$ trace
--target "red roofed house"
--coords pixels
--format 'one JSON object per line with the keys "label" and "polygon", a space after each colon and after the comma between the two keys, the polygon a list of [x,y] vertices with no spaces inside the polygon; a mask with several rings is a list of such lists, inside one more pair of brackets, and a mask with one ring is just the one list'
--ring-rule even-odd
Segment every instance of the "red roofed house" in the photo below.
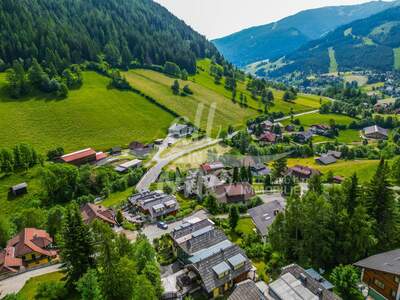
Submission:
{"label": "red roofed house", "polygon": [[244,202],[250,199],[256,195],[253,188],[249,183],[245,182],[243,183],[224,184],[214,187],[213,192],[218,202],[223,203],[233,203]]}
{"label": "red roofed house", "polygon": [[23,267],[22,259],[18,258],[15,257],[15,248],[13,247],[7,247],[0,252],[0,276],[5,274],[12,273],[16,273],[20,271]]}
{"label": "red roofed house", "polygon": [[200,166],[201,169],[204,175],[207,175],[214,172],[224,169],[224,164],[220,162],[214,162],[210,163],[205,163]]}
{"label": "red roofed house", "polygon": [[268,143],[275,143],[276,141],[276,134],[275,134],[271,132],[267,131],[267,132],[262,133],[259,139],[260,141]]}
{"label": "red roofed house", "polygon": [[102,221],[110,225],[111,226],[115,226],[116,224],[114,211],[103,206],[94,204],[92,203],[87,203],[81,208],[81,212],[83,220],[85,224],[88,224],[92,222],[97,219],[98,220]]}
{"label": "red roofed house", "polygon": [[61,161],[63,162],[72,164],[78,166],[88,163],[95,162],[96,160],[96,155],[97,155],[96,151],[90,148],[86,148],[88,149],[81,150],[61,156]]}
{"label": "red roofed house", "polygon": [[288,175],[291,176],[296,177],[298,180],[303,181],[310,179],[313,175],[321,175],[321,173],[320,171],[306,166],[297,165],[288,169]]}
{"label": "red roofed house", "polygon": [[53,259],[57,257],[57,251],[53,250],[51,246],[52,246],[53,240],[50,236],[46,231],[33,228],[26,228],[19,233],[19,234],[9,241],[8,240],[7,248],[14,248],[14,257],[22,259],[23,265],[28,268],[33,267],[50,262]]}

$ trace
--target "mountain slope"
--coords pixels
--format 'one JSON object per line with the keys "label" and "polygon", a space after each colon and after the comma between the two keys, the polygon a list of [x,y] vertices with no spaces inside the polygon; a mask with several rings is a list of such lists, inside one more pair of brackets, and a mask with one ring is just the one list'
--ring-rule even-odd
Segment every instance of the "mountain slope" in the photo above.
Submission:
{"label": "mountain slope", "polygon": [[22,0],[16,1],[0,0],[0,59],[8,64],[17,58],[28,59],[37,58],[39,62],[43,63],[49,67],[53,66],[59,71],[72,63],[80,63],[86,60],[94,61],[100,53],[104,53],[108,62],[114,66],[128,66],[131,61],[135,59],[141,63],[162,65],[167,61],[173,61],[190,72],[195,72],[196,59],[218,54],[216,48],[202,36],[194,31],[182,21],[178,19],[161,6],[150,0]]}
{"label": "mountain slope", "polygon": [[280,60],[280,68],[271,71],[270,76],[278,76],[297,71],[301,71],[307,73],[326,73],[335,68],[339,71],[345,71],[359,69],[369,69],[381,71],[388,71],[393,69],[396,65],[395,58],[396,49],[400,47],[400,7],[394,7],[365,19],[359,20],[346,25],[342,26],[320,39],[310,42],[294,52],[286,56],[284,60]]}
{"label": "mountain slope", "polygon": [[258,61],[277,58],[292,52],[311,40],[316,39],[342,25],[356,20],[365,18],[396,5],[400,4],[399,1],[392,2],[374,1],[359,5],[328,7],[303,11],[274,23],[247,29],[223,38],[219,39],[213,41],[219,50],[228,60],[237,65],[242,67],[251,63]]}

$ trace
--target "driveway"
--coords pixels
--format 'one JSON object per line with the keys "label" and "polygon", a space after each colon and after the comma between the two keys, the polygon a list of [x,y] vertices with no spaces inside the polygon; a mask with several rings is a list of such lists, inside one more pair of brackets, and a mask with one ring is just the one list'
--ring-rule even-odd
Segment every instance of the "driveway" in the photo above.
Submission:
{"label": "driveway", "polygon": [[57,264],[46,267],[26,272],[6,279],[0,282],[0,299],[4,297],[8,294],[14,293],[18,293],[29,279],[42,275],[59,271],[62,264]]}
{"label": "driveway", "polygon": [[208,215],[206,211],[202,210],[196,212],[182,220],[170,223],[168,223],[168,229],[165,230],[158,228],[156,224],[152,224],[144,225],[144,226],[141,232],[142,233],[151,241],[152,241],[156,238],[158,238],[165,234],[172,232],[174,228],[182,224],[184,221],[194,217],[199,217],[197,218],[203,219],[208,218]]}
{"label": "driveway", "polygon": [[[306,115],[311,114],[319,113],[319,110],[311,110],[313,111],[302,112],[304,113],[294,114],[293,116],[294,118]],[[281,117],[283,118],[274,119],[274,122],[278,122],[290,119],[292,116],[288,115],[290,116]]]}

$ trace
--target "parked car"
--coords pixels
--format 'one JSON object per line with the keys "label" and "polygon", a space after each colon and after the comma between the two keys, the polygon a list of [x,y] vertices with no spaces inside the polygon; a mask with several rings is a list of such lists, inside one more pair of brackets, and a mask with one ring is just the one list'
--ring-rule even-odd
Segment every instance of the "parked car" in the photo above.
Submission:
{"label": "parked car", "polygon": [[168,225],[164,222],[160,221],[158,222],[157,223],[157,227],[164,230],[168,229]]}

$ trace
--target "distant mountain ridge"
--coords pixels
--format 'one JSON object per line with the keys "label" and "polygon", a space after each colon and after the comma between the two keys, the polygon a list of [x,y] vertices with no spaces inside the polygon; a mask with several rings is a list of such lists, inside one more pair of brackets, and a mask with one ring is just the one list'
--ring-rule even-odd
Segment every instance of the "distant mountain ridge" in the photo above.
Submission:
{"label": "distant mountain ridge", "polygon": [[302,11],[292,16],[287,17],[279,21],[265,25],[250,28],[216,40],[212,41],[223,55],[231,62],[241,67],[259,61],[270,59],[276,59],[292,52],[299,48],[311,40],[317,39],[340,26],[356,20],[363,19],[387,9],[400,4],[399,0],[392,2],[378,1],[374,1],[358,5],[340,6],[332,6]]}
{"label": "distant mountain ridge", "polygon": [[[398,6],[384,11],[364,19],[347,24],[340,27],[321,38],[308,43],[292,53],[279,60],[279,65],[277,64],[270,71],[269,75],[275,77],[298,71],[306,73],[324,73],[340,71],[363,70],[389,71],[399,67],[400,57],[400,6]],[[259,70],[258,75],[265,75]]]}

